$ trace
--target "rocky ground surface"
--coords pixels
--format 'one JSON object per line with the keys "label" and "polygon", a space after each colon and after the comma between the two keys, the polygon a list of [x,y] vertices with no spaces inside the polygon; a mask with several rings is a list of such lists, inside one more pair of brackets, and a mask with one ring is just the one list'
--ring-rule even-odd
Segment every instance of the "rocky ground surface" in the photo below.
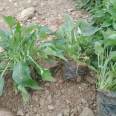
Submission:
{"label": "rocky ground surface", "polygon": [[[56,76],[56,80],[58,80],[54,83],[46,83],[42,84],[43,88],[43,90],[34,92],[31,92],[31,99],[29,103],[25,104],[22,103],[21,98],[19,94],[18,95],[14,93],[13,83],[12,83],[11,79],[7,79],[4,96],[0,97],[0,116],[93,116],[96,111],[96,94],[95,83],[91,84],[87,82],[82,82],[78,83],[73,81],[63,81],[61,74],[57,74]],[[59,25],[63,22],[63,17],[65,12],[66,13],[70,14],[74,19],[82,18],[86,18],[88,17],[87,13],[82,12],[78,11],[75,10],[74,2],[71,0],[0,0],[0,28],[5,29],[7,28],[3,21],[2,16],[6,15],[10,15],[14,16],[19,20],[27,24],[31,22],[42,23],[40,24],[48,25],[51,29],[56,30]]]}

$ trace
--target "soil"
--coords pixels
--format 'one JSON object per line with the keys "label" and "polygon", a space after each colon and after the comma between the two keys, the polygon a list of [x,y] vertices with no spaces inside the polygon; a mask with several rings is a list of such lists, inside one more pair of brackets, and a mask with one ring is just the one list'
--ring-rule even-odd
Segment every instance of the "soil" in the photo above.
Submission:
{"label": "soil", "polygon": [[[58,72],[55,77],[56,78],[56,82],[52,83],[41,83],[41,85],[43,89],[39,91],[35,91],[31,92],[30,102],[26,104],[22,103],[21,97],[20,94],[16,94],[14,91],[12,80],[10,78],[6,78],[6,83],[4,96],[0,97],[0,107],[3,108],[9,109],[11,111],[16,115],[18,114],[24,116],[79,116],[79,115],[85,107],[88,107],[92,109],[95,114],[96,110],[96,92],[95,83],[91,84],[85,81],[83,82],[68,81],[64,81],[60,71]],[[27,22],[35,22],[47,25],[51,27],[52,29],[56,30],[59,25],[63,22],[63,17],[65,13],[67,13],[71,15],[74,19],[83,18],[87,18],[88,14],[87,13],[75,10],[75,6],[73,0],[0,0],[0,28],[6,28],[6,27],[3,22],[2,17],[4,15],[11,15],[17,17],[17,16],[20,12],[26,8],[30,7],[34,7],[36,10],[36,12],[32,18],[32,19],[27,20]]]}

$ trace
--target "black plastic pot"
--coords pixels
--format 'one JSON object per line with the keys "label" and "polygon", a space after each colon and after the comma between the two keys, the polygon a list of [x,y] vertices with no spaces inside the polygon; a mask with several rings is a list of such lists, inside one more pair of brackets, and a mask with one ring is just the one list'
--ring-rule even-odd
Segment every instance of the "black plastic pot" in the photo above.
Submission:
{"label": "black plastic pot", "polygon": [[64,62],[64,73],[63,71],[64,75],[64,79],[68,80],[69,79],[77,79],[78,77],[82,77],[83,78],[89,74],[89,69],[87,65],[83,64],[78,64],[75,62],[71,60],[70,60],[66,62]]}
{"label": "black plastic pot", "polygon": [[63,72],[64,76],[65,81],[66,80],[71,79],[75,79],[77,76],[77,67],[74,62],[69,60],[70,61],[64,62],[64,69],[63,67],[64,70]]}
{"label": "black plastic pot", "polygon": [[98,114],[97,116],[116,116],[116,92],[107,92],[99,91],[98,89],[97,94],[97,100]]}

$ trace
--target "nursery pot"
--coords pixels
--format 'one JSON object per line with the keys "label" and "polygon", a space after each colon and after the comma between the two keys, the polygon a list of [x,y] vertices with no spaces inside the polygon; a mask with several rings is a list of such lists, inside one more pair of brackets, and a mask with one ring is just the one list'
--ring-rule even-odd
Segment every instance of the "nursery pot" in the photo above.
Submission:
{"label": "nursery pot", "polygon": [[78,62],[78,64],[75,62],[71,60],[66,61],[68,62],[64,62],[64,72],[63,70],[64,75],[64,79],[67,79],[65,80],[70,79],[76,79],[80,77],[84,77],[88,75],[89,71],[89,70],[88,66],[84,64],[79,64]]}
{"label": "nursery pot", "polygon": [[96,116],[116,116],[116,92],[106,92],[99,90],[97,92],[97,105],[98,115]]}
{"label": "nursery pot", "polygon": [[66,61],[68,62],[64,62],[64,66],[63,71],[64,78],[65,80],[72,79],[76,78],[77,74],[76,69],[77,71],[77,67],[76,64],[71,60]]}

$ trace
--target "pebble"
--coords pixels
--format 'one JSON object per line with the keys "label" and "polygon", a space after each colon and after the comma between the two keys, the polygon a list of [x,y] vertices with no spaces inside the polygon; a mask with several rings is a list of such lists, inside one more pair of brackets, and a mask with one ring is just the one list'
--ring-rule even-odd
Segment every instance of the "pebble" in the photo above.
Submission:
{"label": "pebble", "polygon": [[17,116],[24,116],[24,114],[22,110],[20,108],[17,112]]}
{"label": "pebble", "polygon": [[29,0],[26,2],[30,3],[33,1]]}
{"label": "pebble", "polygon": [[11,0],[9,0],[9,2],[14,2]]}
{"label": "pebble", "polygon": [[18,7],[18,3],[16,2],[15,1],[14,6]]}
{"label": "pebble", "polygon": [[27,8],[21,11],[21,12],[17,17],[19,20],[24,21],[29,19],[32,18],[35,12],[35,8],[34,7],[31,7]]}
{"label": "pebble", "polygon": [[0,8],[0,12],[2,12],[4,9],[5,8]]}
{"label": "pebble", "polygon": [[11,112],[5,109],[0,109],[0,116],[14,116]]}
{"label": "pebble", "polygon": [[85,107],[80,115],[81,116],[95,116],[93,112],[90,108],[86,107]]}
{"label": "pebble", "polygon": [[52,105],[48,105],[48,110],[54,110],[54,106]]}
{"label": "pebble", "polygon": [[59,113],[59,114],[56,115],[58,116],[64,116],[63,113]]}

